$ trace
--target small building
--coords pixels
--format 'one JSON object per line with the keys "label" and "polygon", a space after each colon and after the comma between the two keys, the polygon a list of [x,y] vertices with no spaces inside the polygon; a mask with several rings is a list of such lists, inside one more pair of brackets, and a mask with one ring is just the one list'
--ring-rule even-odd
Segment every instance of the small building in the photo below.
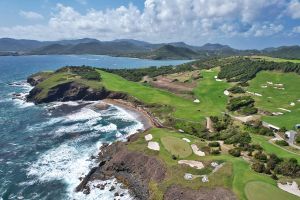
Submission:
{"label": "small building", "polygon": [[293,130],[288,130],[290,131],[287,131],[286,130],[285,135],[288,139],[288,143],[293,144],[296,136],[297,134],[297,132]]}

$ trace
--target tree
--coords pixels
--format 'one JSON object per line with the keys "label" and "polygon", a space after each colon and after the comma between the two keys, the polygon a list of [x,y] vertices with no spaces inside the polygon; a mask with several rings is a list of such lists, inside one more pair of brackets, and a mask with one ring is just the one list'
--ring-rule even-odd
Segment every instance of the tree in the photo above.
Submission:
{"label": "tree", "polygon": [[235,149],[231,149],[227,152],[230,152],[228,153],[235,157],[239,157],[241,154],[241,152],[239,148],[233,148]]}
{"label": "tree", "polygon": [[265,170],[265,165],[263,163],[259,162],[256,162],[252,164],[252,169],[257,172],[259,173],[263,173]]}

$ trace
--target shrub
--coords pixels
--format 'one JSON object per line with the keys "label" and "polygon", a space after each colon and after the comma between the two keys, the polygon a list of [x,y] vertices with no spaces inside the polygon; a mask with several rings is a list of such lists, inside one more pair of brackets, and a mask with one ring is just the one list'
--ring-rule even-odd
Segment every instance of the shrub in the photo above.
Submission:
{"label": "shrub", "polygon": [[283,133],[287,131],[286,127],[281,127],[279,130],[279,132],[283,132]]}
{"label": "shrub", "polygon": [[256,114],[258,111],[258,109],[254,107],[245,107],[241,109],[240,112],[244,115],[249,115]]}
{"label": "shrub", "polygon": [[235,157],[239,157],[241,154],[241,152],[239,148],[233,148],[235,149],[231,149],[227,152],[230,152],[228,153]]}
{"label": "shrub", "polygon": [[260,151],[261,152],[257,152],[254,156],[254,158],[260,161],[266,162],[267,161],[267,157],[266,154],[265,154]]}
{"label": "shrub", "polygon": [[216,149],[213,149],[211,152],[212,155],[219,155],[220,154],[220,150]]}
{"label": "shrub", "polygon": [[262,173],[265,171],[265,167],[263,163],[259,162],[256,162],[252,164],[252,168],[255,172]]}
{"label": "shrub", "polygon": [[276,144],[280,146],[289,146],[288,142],[287,142],[284,140],[279,140],[275,141]]}
{"label": "shrub", "polygon": [[245,93],[245,90],[242,88],[238,86],[234,86],[230,88],[227,90],[235,94],[240,93]]}
{"label": "shrub", "polygon": [[213,147],[220,147],[220,146],[219,142],[212,142],[208,144],[208,146]]}
{"label": "shrub", "polygon": [[277,175],[273,173],[271,176],[272,179],[277,180],[278,180],[278,179]]}

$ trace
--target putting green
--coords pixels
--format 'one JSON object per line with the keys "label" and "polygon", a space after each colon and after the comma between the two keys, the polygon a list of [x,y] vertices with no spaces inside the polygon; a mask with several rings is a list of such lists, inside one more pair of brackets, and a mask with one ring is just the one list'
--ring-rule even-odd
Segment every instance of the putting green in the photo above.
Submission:
{"label": "putting green", "polygon": [[300,198],[296,196],[284,191],[280,189],[275,186],[262,182],[258,181],[253,181],[248,183],[247,184],[245,188],[245,192],[248,199],[249,200],[265,200],[269,199],[276,200],[296,200]]}
{"label": "putting green", "polygon": [[161,137],[161,141],[166,150],[170,152],[171,154],[176,156],[180,158],[184,158],[189,156],[192,154],[192,150],[189,144],[181,139],[174,137],[171,136]]}

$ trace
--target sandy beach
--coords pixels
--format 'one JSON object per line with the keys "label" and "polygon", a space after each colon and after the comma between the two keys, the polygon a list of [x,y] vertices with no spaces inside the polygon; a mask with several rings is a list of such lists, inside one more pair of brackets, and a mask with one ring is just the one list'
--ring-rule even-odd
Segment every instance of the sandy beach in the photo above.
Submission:
{"label": "sandy beach", "polygon": [[150,128],[155,126],[155,124],[154,120],[143,108],[134,106],[132,103],[119,99],[105,99],[100,102],[108,104],[124,109],[125,110],[133,116],[144,125],[144,129],[146,130]]}

